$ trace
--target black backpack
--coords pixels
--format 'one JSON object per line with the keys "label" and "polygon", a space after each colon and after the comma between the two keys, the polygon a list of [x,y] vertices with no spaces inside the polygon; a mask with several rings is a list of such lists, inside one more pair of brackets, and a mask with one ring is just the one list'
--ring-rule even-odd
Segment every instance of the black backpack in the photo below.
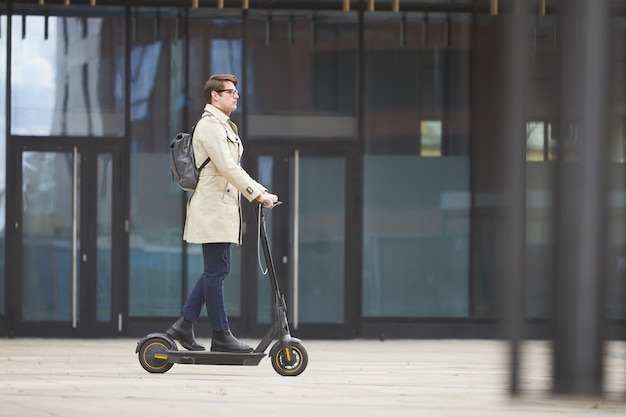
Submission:
{"label": "black backpack", "polygon": [[[182,132],[177,134],[170,144],[171,164],[171,170],[172,178],[178,187],[185,191],[194,191],[197,185],[200,171],[209,163],[210,158],[206,159],[198,169],[196,165],[193,151],[192,140],[193,135],[196,125],[194,125],[190,133]],[[201,117],[210,116],[208,113],[204,113]]]}

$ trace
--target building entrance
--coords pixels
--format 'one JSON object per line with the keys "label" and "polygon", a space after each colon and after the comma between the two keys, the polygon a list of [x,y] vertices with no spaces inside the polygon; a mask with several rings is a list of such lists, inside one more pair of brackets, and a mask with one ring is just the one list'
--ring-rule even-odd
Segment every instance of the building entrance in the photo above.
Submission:
{"label": "building entrance", "polygon": [[113,336],[123,330],[123,306],[127,304],[126,275],[123,271],[127,222],[123,212],[122,183],[120,173],[122,140],[109,139],[105,142],[91,138],[47,138],[14,138],[10,143],[10,161],[15,164],[14,169],[8,169],[8,184],[14,184],[14,207],[7,213],[11,230],[11,256],[7,257],[8,287],[10,294],[8,306],[11,333],[17,336],[55,336],[100,337]]}
{"label": "building entrance", "polygon": [[[354,292],[354,283],[347,279],[351,267],[347,261],[347,251],[352,250],[346,239],[348,231],[348,219],[347,195],[350,191],[346,185],[349,158],[347,154],[339,152],[321,154],[305,149],[283,149],[262,150],[255,154],[259,181],[280,197],[284,204],[268,212],[266,219],[269,240],[281,287],[286,294],[290,320],[295,334],[304,334],[308,337],[350,337],[358,308],[353,298],[346,295]],[[248,320],[258,332],[265,330],[272,319],[271,294],[264,275],[265,265],[256,268],[258,277],[246,305],[257,306],[248,312]],[[248,241],[255,239],[248,227]]]}

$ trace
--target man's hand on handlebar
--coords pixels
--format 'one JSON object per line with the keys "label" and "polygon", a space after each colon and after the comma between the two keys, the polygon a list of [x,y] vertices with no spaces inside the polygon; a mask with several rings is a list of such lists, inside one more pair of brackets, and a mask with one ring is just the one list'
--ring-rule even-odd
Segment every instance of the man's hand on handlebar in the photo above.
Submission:
{"label": "man's hand on handlebar", "polygon": [[267,192],[264,192],[257,197],[256,200],[260,202],[264,208],[267,208],[269,209],[281,203],[278,200],[278,196]]}

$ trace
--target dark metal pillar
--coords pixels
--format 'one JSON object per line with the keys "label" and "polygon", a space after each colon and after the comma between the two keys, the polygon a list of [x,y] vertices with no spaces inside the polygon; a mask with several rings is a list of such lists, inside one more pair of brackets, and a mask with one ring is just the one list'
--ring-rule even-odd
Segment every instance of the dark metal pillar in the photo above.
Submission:
{"label": "dark metal pillar", "polygon": [[510,342],[510,373],[509,390],[512,395],[519,395],[519,374],[521,359],[521,344],[524,337],[525,249],[526,183],[526,110],[528,47],[528,8],[522,7],[506,11],[499,16],[503,29],[504,39],[502,53],[505,87],[501,93],[503,116],[501,123],[503,164],[503,181],[504,227],[500,230],[502,251],[500,275],[503,282],[507,336]]}
{"label": "dark metal pillar", "polygon": [[557,134],[558,156],[556,179],[555,235],[556,241],[553,343],[553,390],[554,394],[579,395],[598,395],[602,393],[603,375],[604,317],[604,296],[606,275],[605,254],[606,243],[607,159],[609,100],[609,62],[610,0],[560,0],[558,8],[558,45],[560,56],[560,108]]}

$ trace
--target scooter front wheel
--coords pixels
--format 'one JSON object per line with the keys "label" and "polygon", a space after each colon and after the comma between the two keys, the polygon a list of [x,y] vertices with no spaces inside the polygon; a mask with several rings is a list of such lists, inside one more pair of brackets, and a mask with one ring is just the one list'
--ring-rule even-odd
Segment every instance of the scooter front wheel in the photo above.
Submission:
{"label": "scooter front wheel", "polygon": [[[292,341],[290,353],[287,353],[285,349],[282,348],[280,342],[275,343],[270,350],[270,357],[273,368],[279,374],[283,376],[296,376],[301,374],[305,370],[308,363],[308,355],[306,350],[302,344],[298,342]],[[290,365],[287,356],[290,354],[294,354]]]}
{"label": "scooter front wheel", "polygon": [[173,365],[173,363],[167,361],[167,350],[177,350],[176,345],[162,337],[153,337],[144,341],[138,350],[138,356],[141,366],[147,371],[151,373],[166,373]]}

